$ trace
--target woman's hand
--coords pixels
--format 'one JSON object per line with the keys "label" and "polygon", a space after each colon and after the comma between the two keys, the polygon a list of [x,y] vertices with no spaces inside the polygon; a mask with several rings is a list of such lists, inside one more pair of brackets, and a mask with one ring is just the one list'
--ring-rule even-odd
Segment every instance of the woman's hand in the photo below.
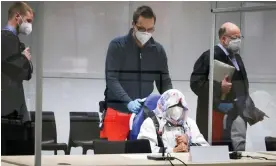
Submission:
{"label": "woman's hand", "polygon": [[188,152],[188,145],[183,143],[181,143],[177,145],[173,150],[174,153],[181,152]]}
{"label": "woman's hand", "polygon": [[189,142],[188,135],[186,134],[182,134],[184,135],[176,136],[176,144],[178,145],[182,143],[186,144],[187,146],[188,144],[188,140]]}

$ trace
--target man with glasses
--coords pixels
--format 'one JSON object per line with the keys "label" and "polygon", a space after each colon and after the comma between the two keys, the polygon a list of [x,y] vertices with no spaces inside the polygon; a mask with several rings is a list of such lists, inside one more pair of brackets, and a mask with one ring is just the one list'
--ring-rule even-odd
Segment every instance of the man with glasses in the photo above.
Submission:
{"label": "man with glasses", "polygon": [[[248,80],[246,70],[239,52],[241,45],[241,38],[242,38],[239,27],[233,23],[227,22],[222,25],[218,32],[220,43],[214,47],[214,59],[215,59],[236,68],[231,80],[227,76],[220,82],[214,81],[213,106],[213,127],[212,138],[213,144],[225,144],[229,146],[231,150],[245,150],[246,128],[246,123],[242,114],[236,107],[235,100],[241,96],[247,96],[249,88]],[[200,130],[207,140],[208,134],[208,116],[209,82],[208,78],[209,74],[209,65],[210,51],[208,50],[202,54],[196,62],[193,71],[191,75],[190,84],[192,91],[198,96],[197,113],[197,123]],[[233,126],[239,124],[236,129],[239,131],[233,131]]]}
{"label": "man with glasses", "polygon": [[152,38],[152,33],[154,32],[155,28],[156,17],[152,9],[148,6],[141,6],[134,12],[133,17],[132,27],[127,35],[113,39],[110,43],[108,48],[105,67],[106,81],[105,99],[106,105],[106,110],[103,125],[101,132],[101,138],[106,138],[111,141],[120,140],[124,140],[127,138],[129,131],[129,121],[132,113],[138,113],[141,107],[141,99],[142,99],[150,95],[153,91],[153,82],[155,81],[158,90],[161,94],[167,90],[173,88],[169,74],[167,62],[167,57],[164,48]]}

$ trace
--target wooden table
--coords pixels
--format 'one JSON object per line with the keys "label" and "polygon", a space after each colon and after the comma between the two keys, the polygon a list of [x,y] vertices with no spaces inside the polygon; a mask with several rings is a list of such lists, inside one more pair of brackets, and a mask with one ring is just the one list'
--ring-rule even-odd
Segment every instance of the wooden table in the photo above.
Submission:
{"label": "wooden table", "polygon": [[[113,154],[109,155],[46,155],[42,156],[42,166],[58,166],[62,165],[81,166],[121,166],[125,165],[132,166],[170,166],[169,161],[156,161],[148,160],[147,157],[148,154]],[[243,152],[243,155],[248,155],[252,156],[265,157],[269,159],[273,159],[274,161],[247,158],[243,158],[238,160],[230,160],[229,162],[211,163],[193,163],[188,161],[189,157],[189,153],[176,153],[171,155],[176,157],[184,161],[187,165],[198,166],[203,166],[201,165],[210,166],[255,166],[276,166],[276,152]],[[1,166],[34,166],[34,156],[1,156]],[[173,160],[173,165],[183,165],[179,161]]]}

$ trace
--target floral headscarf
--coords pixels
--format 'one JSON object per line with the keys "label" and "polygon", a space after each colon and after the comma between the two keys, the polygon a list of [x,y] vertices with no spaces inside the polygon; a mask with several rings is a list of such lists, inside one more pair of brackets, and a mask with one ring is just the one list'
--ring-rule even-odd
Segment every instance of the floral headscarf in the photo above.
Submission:
{"label": "floral headscarf", "polygon": [[[186,102],[185,97],[179,90],[174,89],[170,89],[163,93],[157,103],[157,106],[154,112],[159,118],[166,118],[166,111],[171,107],[180,103],[183,107],[184,108],[183,111],[185,111],[185,112],[189,110]],[[187,119],[186,118],[186,113],[183,112],[185,116],[184,115],[183,120]]]}
{"label": "floral headscarf", "polygon": [[170,107],[177,105],[180,103],[183,108],[183,113],[181,117],[183,123],[181,124],[183,128],[185,133],[189,138],[189,142],[191,142],[191,132],[189,127],[186,121],[187,115],[189,109],[185,99],[185,96],[178,90],[174,89],[170,89],[162,94],[159,100],[158,100],[156,109],[154,111],[157,117],[161,118],[159,129],[159,132],[162,132],[164,126],[168,121],[171,122],[175,121],[169,118],[168,117],[166,113]]}

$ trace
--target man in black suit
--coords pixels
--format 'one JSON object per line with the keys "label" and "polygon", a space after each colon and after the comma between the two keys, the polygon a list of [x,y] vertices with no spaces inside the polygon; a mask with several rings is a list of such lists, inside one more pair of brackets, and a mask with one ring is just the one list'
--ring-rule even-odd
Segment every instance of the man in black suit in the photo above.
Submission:
{"label": "man in black suit", "polygon": [[[23,80],[30,80],[33,72],[33,67],[31,62],[31,58],[30,49],[20,42],[18,35],[20,34],[29,35],[32,30],[33,15],[33,11],[29,5],[23,2],[16,2],[8,9],[8,23],[1,32],[1,66],[1,96],[2,94],[1,103],[2,133],[2,154],[6,155],[5,150],[10,150],[15,146],[15,143],[11,143],[10,139],[20,139],[18,135],[14,135],[19,133],[25,128],[21,125],[19,125],[15,128],[20,128],[20,132],[18,130],[14,131],[14,123],[12,124],[9,122],[11,121],[15,122],[15,120],[22,121],[20,122],[29,120],[29,118],[25,100],[23,85]],[[12,134],[11,138],[7,135]],[[13,133],[9,132],[13,129]],[[18,149],[21,147],[14,147]],[[4,123],[5,120],[8,123]],[[8,145],[8,141],[10,142]]]}
{"label": "man in black suit", "polygon": [[[246,130],[246,122],[241,112],[236,108],[235,101],[237,98],[249,95],[249,85],[247,75],[243,61],[239,53],[242,38],[239,27],[232,23],[228,22],[223,24],[219,30],[219,35],[220,43],[214,47],[214,59],[235,67],[235,71],[231,79],[227,76],[220,82],[214,81],[213,106],[213,110],[220,112],[224,115],[224,127],[221,127],[223,131],[212,131],[215,132],[223,132],[222,140],[219,144],[224,144],[229,145],[230,150],[245,150]],[[190,86],[193,92],[198,96],[197,113],[196,121],[200,130],[207,140],[208,134],[208,104],[209,82],[208,78],[209,72],[209,67],[210,49],[202,54],[196,62],[190,80]],[[233,122],[240,125],[233,125]],[[237,127],[234,130],[233,126]]]}

